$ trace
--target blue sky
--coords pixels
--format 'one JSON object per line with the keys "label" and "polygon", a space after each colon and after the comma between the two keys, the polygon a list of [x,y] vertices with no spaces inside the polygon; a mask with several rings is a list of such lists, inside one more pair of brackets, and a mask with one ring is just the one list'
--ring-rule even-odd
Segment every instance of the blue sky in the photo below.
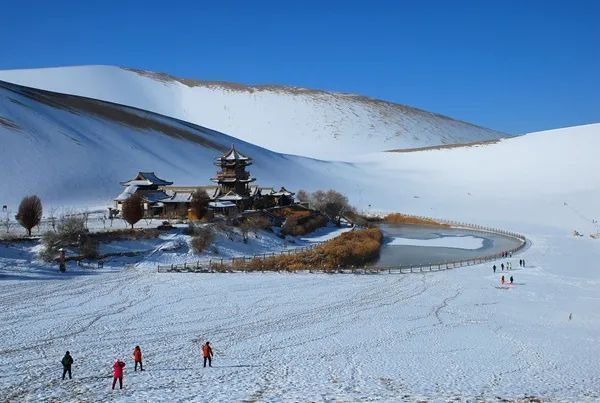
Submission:
{"label": "blue sky", "polygon": [[275,83],[357,93],[417,107],[511,133],[520,133],[600,121],[600,1],[536,1],[532,0],[508,1],[218,1],[25,1],[3,0],[0,17],[0,69],[89,64],[109,64],[167,72],[180,77],[248,83]]}

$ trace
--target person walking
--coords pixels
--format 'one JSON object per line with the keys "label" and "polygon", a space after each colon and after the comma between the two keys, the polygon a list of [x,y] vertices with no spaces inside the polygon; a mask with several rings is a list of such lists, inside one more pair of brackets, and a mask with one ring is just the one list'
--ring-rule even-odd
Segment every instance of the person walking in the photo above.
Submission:
{"label": "person walking", "polygon": [[73,363],[73,359],[69,351],[66,351],[65,355],[62,359],[61,362],[63,366],[63,370],[62,379],[64,380],[67,373],[68,373],[69,377],[69,379],[72,379],[71,366]]}
{"label": "person walking", "polygon": [[213,352],[209,342],[207,341],[202,347],[203,358],[204,362],[204,366],[205,368],[208,360],[208,362],[209,367],[212,367],[211,363],[212,361]]}
{"label": "person walking", "polygon": [[113,378],[112,389],[114,390],[117,380],[119,381],[119,386],[121,390],[123,386],[123,368],[124,368],[126,364],[122,361],[118,359],[116,359],[114,364],[113,367]]}
{"label": "person walking", "polygon": [[519,266],[522,267],[522,259],[519,259]]}
{"label": "person walking", "polygon": [[523,259],[523,268],[525,268],[525,263],[526,265],[525,260],[525,259]]}
{"label": "person walking", "polygon": [[501,270],[504,271],[504,263],[501,263]]}
{"label": "person walking", "polygon": [[495,274],[496,270],[496,265],[493,265],[493,271]]}
{"label": "person walking", "polygon": [[134,372],[137,371],[138,363],[140,367],[140,371],[144,371],[143,366],[142,360],[143,356],[139,345],[134,348],[133,355],[133,357],[135,365],[134,368]]}
{"label": "person walking", "polygon": [[504,286],[505,280],[504,274],[503,276],[502,274],[501,281],[501,286]]}
{"label": "person walking", "polygon": [[513,284],[513,276],[511,275],[509,280],[511,285]]}

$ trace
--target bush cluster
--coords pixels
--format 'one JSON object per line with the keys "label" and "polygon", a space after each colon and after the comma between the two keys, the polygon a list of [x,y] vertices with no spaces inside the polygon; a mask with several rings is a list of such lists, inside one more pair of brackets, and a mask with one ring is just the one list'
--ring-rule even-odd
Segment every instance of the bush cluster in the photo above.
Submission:
{"label": "bush cluster", "polygon": [[427,218],[422,218],[404,214],[398,213],[393,213],[384,217],[384,222],[397,224],[426,225],[439,226],[446,227],[449,225]]}
{"label": "bush cluster", "polygon": [[61,218],[58,222],[56,232],[48,231],[42,237],[42,243],[44,247],[39,256],[46,261],[52,261],[56,259],[59,253],[60,248],[72,247],[76,248],[83,257],[88,258],[93,258],[97,257],[97,240],[89,235],[85,226],[85,218],[81,216],[67,216]]}
{"label": "bush cluster", "polygon": [[160,230],[152,228],[142,229],[130,229],[122,229],[103,232],[99,232],[91,234],[88,236],[99,242],[110,242],[120,240],[129,240],[150,239],[154,239],[160,237]]}
{"label": "bush cluster", "polygon": [[[214,240],[214,233],[209,227],[203,226],[195,226],[191,231],[192,238],[190,244],[193,251],[198,254],[203,252],[206,248],[212,244]],[[190,231],[190,229],[187,230]]]}
{"label": "bush cluster", "polygon": [[281,234],[285,236],[286,235],[301,236],[327,225],[328,221],[328,218],[320,214],[304,214],[300,215],[292,215],[288,217],[281,228]]}
{"label": "bush cluster", "polygon": [[374,260],[378,257],[383,239],[383,234],[379,228],[370,228],[345,233],[311,250],[289,255],[284,255],[266,258],[255,258],[249,262],[239,262],[249,268],[259,270],[295,270],[314,269],[333,270],[344,267],[361,266]]}

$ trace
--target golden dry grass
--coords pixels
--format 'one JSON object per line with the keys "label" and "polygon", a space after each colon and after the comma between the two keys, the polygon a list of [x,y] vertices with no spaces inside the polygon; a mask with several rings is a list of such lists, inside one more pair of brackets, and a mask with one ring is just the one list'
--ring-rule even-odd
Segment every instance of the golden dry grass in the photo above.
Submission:
{"label": "golden dry grass", "polygon": [[345,233],[311,250],[289,255],[283,255],[265,258],[256,258],[249,261],[240,260],[233,263],[232,268],[259,270],[302,270],[311,269],[332,270],[354,266],[361,266],[372,261],[378,257],[383,238],[381,230],[377,228],[370,228]]}
{"label": "golden dry grass", "polygon": [[384,217],[384,222],[389,223],[398,224],[421,225],[439,226],[443,227],[447,227],[450,225],[434,220],[435,219],[423,218],[409,215],[398,213],[393,213]]}

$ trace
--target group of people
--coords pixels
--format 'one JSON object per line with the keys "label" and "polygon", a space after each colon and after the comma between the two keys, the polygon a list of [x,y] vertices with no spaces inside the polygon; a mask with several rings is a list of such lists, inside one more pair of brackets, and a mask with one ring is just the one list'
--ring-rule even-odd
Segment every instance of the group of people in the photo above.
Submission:
{"label": "group of people", "polygon": [[[505,277],[503,274],[500,281],[502,287],[503,285],[504,287],[505,281],[506,283]],[[513,283],[513,279],[514,281],[512,274],[509,279],[510,284],[512,287]]]}
{"label": "group of people", "polygon": [[[512,263],[509,261],[505,263],[501,263],[501,266],[500,264],[501,271],[504,271],[506,267],[506,270],[511,270],[512,268]],[[495,273],[497,269],[497,266],[494,264],[492,268],[493,268],[493,272]]]}
{"label": "group of people", "polygon": [[[507,270],[511,270],[512,268],[512,262],[507,260],[506,265],[504,262],[500,264],[501,271]],[[504,275],[501,276],[500,283],[501,287],[504,287],[505,283],[507,282]],[[512,252],[504,252],[500,255],[503,257],[512,257]],[[525,267],[525,259],[519,259],[519,267]],[[511,287],[512,286],[514,280],[512,274],[509,279],[509,283]],[[494,273],[496,273],[497,269],[497,267],[495,263],[492,267]]]}
{"label": "group of people", "polygon": [[[118,380],[120,389],[123,389],[123,376],[126,363],[120,359],[116,359],[113,365],[113,374],[112,389],[114,390]],[[72,366],[74,361],[69,351],[67,351],[61,361],[63,368],[62,380],[64,380],[68,373],[69,379],[72,379]],[[140,371],[144,371],[143,366],[143,355],[140,346],[135,346],[132,356],[135,364],[133,368],[136,372],[139,364]],[[207,341],[202,347],[202,352],[204,360],[204,368],[208,364],[212,368],[212,362],[213,352],[209,342]]]}

